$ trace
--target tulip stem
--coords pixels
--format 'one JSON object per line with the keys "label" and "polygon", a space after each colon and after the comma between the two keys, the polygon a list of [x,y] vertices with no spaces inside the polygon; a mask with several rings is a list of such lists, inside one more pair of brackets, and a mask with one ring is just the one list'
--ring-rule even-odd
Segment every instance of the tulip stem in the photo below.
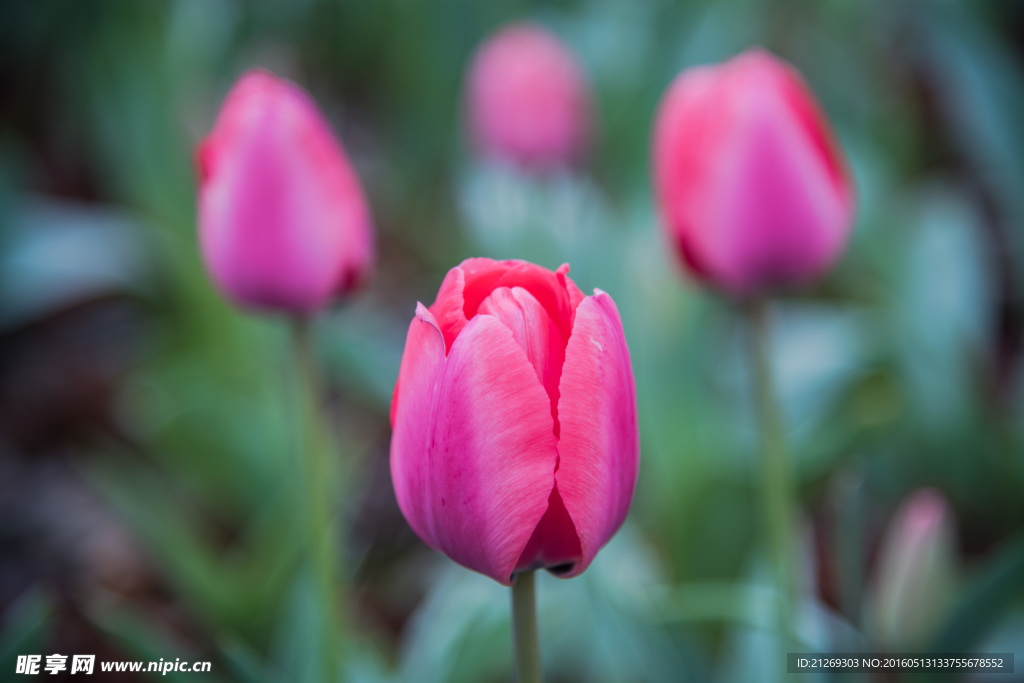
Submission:
{"label": "tulip stem", "polygon": [[542,679],[535,597],[535,571],[527,571],[516,575],[512,587],[512,611],[517,667],[520,683],[540,683]]}
{"label": "tulip stem", "polygon": [[292,343],[300,393],[297,403],[300,407],[301,439],[300,466],[305,474],[304,489],[300,494],[306,501],[310,565],[321,604],[324,621],[316,628],[320,632],[325,673],[324,680],[335,681],[339,672],[337,652],[342,644],[342,634],[337,611],[339,606],[336,585],[336,546],[331,513],[332,503],[331,470],[328,451],[329,435],[324,420],[321,403],[321,391],[314,354],[310,318],[301,316],[295,318],[292,330]]}
{"label": "tulip stem", "polygon": [[782,644],[788,650],[794,642],[793,619],[795,588],[792,564],[793,552],[793,512],[792,489],[781,411],[774,389],[770,364],[769,334],[767,302],[761,298],[752,302],[746,310],[750,329],[749,334],[754,387],[759,425],[761,431],[763,506],[778,596],[778,625]]}

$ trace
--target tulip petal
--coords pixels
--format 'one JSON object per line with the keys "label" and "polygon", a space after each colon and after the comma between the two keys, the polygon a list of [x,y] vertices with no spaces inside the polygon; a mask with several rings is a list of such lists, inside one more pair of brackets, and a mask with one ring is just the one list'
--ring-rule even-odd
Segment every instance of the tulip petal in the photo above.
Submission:
{"label": "tulip petal", "polygon": [[555,272],[525,261],[513,260],[497,261],[487,258],[468,258],[449,272],[442,283],[437,299],[430,309],[436,318],[444,335],[448,350],[469,319],[473,317],[484,300],[498,287],[521,287],[534,296],[555,323],[564,338],[568,338],[572,328],[574,311],[584,296],[567,275],[569,268],[565,263]]}
{"label": "tulip petal", "polygon": [[466,275],[462,268],[457,266],[449,270],[442,283],[435,301],[430,310],[437,320],[444,337],[445,347],[449,352],[456,338],[468,322],[464,309],[463,293],[465,286]]}
{"label": "tulip petal", "polygon": [[427,503],[422,494],[426,489],[427,470],[421,464],[427,451],[435,412],[434,406],[441,377],[445,368],[445,351],[443,339],[434,317],[422,304],[418,303],[416,314],[410,325],[391,407],[391,420],[393,431],[390,462],[393,482],[399,506],[414,531],[423,538],[428,538],[425,522],[429,515],[425,507]]}
{"label": "tulip petal", "polygon": [[561,286],[566,291],[571,312],[570,323],[574,322],[575,312],[579,305],[584,300],[585,296],[572,279],[568,277],[570,269],[569,263],[563,263],[556,271],[556,278]]}
{"label": "tulip petal", "polygon": [[791,111],[798,121],[801,128],[808,134],[817,154],[825,163],[829,177],[841,201],[852,215],[853,209],[854,190],[849,171],[845,164],[843,154],[833,133],[827,124],[828,118],[801,75],[792,67],[783,63],[773,61],[767,53],[761,52],[757,56],[764,60],[773,62],[773,67],[778,70],[779,91]]}
{"label": "tulip petal", "polygon": [[515,569],[516,572],[546,569],[557,575],[564,576],[572,573],[580,561],[582,555],[579,535],[567,511],[556,485],[551,492],[546,512],[534,531],[520,557]]}
{"label": "tulip petal", "polygon": [[[849,186],[839,178],[834,154],[830,154],[822,141],[821,126],[806,128],[806,108],[794,112],[791,91],[803,86],[788,69],[755,52],[734,68],[761,71],[760,87],[750,87],[734,92],[734,139],[720,150],[724,159],[731,159],[729,172],[721,175],[708,200],[720,209],[723,230],[718,244],[723,277],[734,284],[736,291],[748,291],[767,284],[796,284],[816,278],[833,260],[845,242],[852,209]],[[742,71],[737,77],[753,78]]]}
{"label": "tulip petal", "polygon": [[586,298],[577,308],[575,323],[568,345],[559,388],[560,460],[555,476],[558,490],[578,533],[583,559],[567,576],[574,576],[585,570],[600,549],[620,527],[628,512],[636,481],[639,458],[635,385],[628,351],[617,307],[607,294],[596,289],[594,296]]}
{"label": "tulip petal", "polygon": [[202,186],[199,205],[200,233],[203,252],[215,281],[235,302],[256,307],[310,310],[323,306],[332,295],[343,293],[364,275],[373,254],[373,239],[365,197],[347,156],[331,132],[312,99],[298,87],[260,70],[246,74],[228,96],[214,130],[198,149]]}
{"label": "tulip petal", "polygon": [[474,56],[468,75],[467,92],[467,112],[474,142],[484,154],[529,166],[541,166],[563,164],[572,160],[586,147],[590,128],[590,96],[586,80],[573,55],[559,40],[545,30],[531,24],[515,24],[501,30],[486,41]]}
{"label": "tulip petal", "polygon": [[566,340],[534,296],[521,287],[498,287],[480,305],[477,315],[488,314],[497,317],[512,333],[515,340],[523,349],[550,399],[552,416],[554,420],[554,434],[558,435],[557,407],[558,399],[558,386],[565,352]]}
{"label": "tulip petal", "polygon": [[768,287],[796,285],[814,279],[835,260],[847,238],[853,215],[852,185],[822,111],[798,72],[765,51],[754,49],[718,66],[690,69],[677,78],[662,103],[656,125],[654,159],[659,202],[664,221],[684,261],[698,278],[707,280],[737,295]]}
{"label": "tulip petal", "polygon": [[[401,506],[411,525],[424,540],[459,563],[507,585],[524,548],[547,509],[553,487],[557,452],[548,397],[525,353],[506,326],[493,316],[479,315],[468,322],[450,349],[439,384],[435,384],[428,436],[424,445],[393,439],[392,467]],[[398,429],[405,430],[407,390],[404,376],[399,390]],[[431,354],[439,352],[439,334]]]}
{"label": "tulip petal", "polygon": [[715,126],[714,71],[711,67],[695,67],[685,72],[673,83],[660,106],[655,128],[654,158],[656,187],[663,220],[682,257],[698,280],[713,277],[713,266],[707,263],[708,256],[701,251],[705,241],[699,237],[701,203],[693,198],[702,198],[707,192],[708,179],[714,174],[709,172],[709,165],[716,157],[715,152],[723,126]]}

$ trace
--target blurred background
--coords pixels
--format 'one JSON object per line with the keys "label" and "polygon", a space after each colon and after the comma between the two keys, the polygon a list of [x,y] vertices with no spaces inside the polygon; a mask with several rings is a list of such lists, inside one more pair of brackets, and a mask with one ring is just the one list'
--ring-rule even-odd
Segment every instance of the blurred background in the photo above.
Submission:
{"label": "blurred background", "polygon": [[[640,477],[630,519],[585,575],[567,582],[542,575],[538,588],[543,654],[551,681],[766,681],[779,674],[763,663],[776,645],[759,506],[759,472],[742,321],[731,303],[686,281],[659,229],[649,174],[650,123],[663,90],[681,69],[762,45],[795,64],[816,92],[850,161],[858,194],[857,228],[841,265],[815,289],[776,301],[772,319],[773,361],[801,498],[798,631],[804,651],[1015,652],[1024,667],[1024,5],[1010,0],[828,0],[473,2],[183,0],[158,2],[5,2],[0,42],[0,679],[10,677],[17,654],[94,653],[98,659],[211,660],[212,673],[177,676],[182,680],[299,681],[319,646],[309,630],[323,606],[294,568],[298,482],[293,475],[296,422],[284,321],[237,312],[215,293],[198,260],[194,145],[211,127],[223,96],[240,73],[260,64],[305,86],[319,102],[352,157],[369,196],[379,243],[379,263],[367,288],[320,319],[315,332],[345,479],[338,504],[352,641],[344,657],[352,681],[510,681],[512,677],[508,590],[431,552],[408,528],[396,506],[388,472],[390,398],[415,301],[432,302],[445,271],[467,256],[520,257],[554,268],[567,260],[580,288],[607,290],[621,310],[636,372],[642,444]],[[540,175],[475,160],[464,131],[462,88],[466,63],[481,40],[506,22],[524,19],[546,26],[577,54],[595,95],[595,135],[588,159],[574,168]]]}

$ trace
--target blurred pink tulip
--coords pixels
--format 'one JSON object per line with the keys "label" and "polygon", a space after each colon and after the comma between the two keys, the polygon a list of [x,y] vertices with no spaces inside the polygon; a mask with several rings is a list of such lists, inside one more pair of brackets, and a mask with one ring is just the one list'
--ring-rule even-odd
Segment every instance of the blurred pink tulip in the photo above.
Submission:
{"label": "blurred pink tulip", "polygon": [[515,24],[502,29],[483,44],[474,57],[468,73],[467,94],[468,117],[474,142],[483,154],[527,166],[565,165],[580,156],[587,144],[590,125],[590,96],[585,78],[573,55],[550,32],[530,24]]}
{"label": "blurred pink tulip", "polygon": [[297,313],[317,310],[351,289],[369,270],[374,249],[371,221],[363,191],[349,161],[310,97],[300,87],[259,69],[243,75],[226,98],[214,128],[198,149],[201,178],[199,201],[199,233],[203,257],[214,282],[228,298],[240,306]]}
{"label": "blurred pink tulip", "polygon": [[392,403],[391,469],[398,503],[409,524],[426,543],[461,564],[509,586],[514,572],[545,568],[566,577],[581,574],[624,521],[632,499],[639,459],[635,389],[630,359],[617,308],[610,296],[599,290],[585,297],[568,276],[567,264],[554,272],[526,262],[468,259],[448,273],[432,308],[419,304],[410,328]]}
{"label": "blurred pink tulip", "polygon": [[772,288],[808,283],[824,273],[839,256],[851,227],[854,207],[853,192],[843,159],[817,103],[799,74],[790,65],[762,50],[752,50],[720,65],[691,68],[677,77],[660,104],[653,141],[654,173],[663,223],[689,270],[699,279],[740,297]]}
{"label": "blurred pink tulip", "polygon": [[870,605],[875,637],[889,647],[915,647],[925,644],[942,622],[955,587],[957,570],[956,538],[953,512],[944,494],[935,488],[918,489],[904,501],[890,523],[881,544],[876,573],[870,595]]}

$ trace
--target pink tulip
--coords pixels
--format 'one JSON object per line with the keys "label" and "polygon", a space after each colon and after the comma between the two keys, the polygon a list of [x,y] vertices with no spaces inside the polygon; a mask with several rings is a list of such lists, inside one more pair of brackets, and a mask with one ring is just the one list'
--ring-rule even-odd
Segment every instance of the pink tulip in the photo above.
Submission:
{"label": "pink tulip", "polygon": [[392,406],[391,470],[398,503],[409,524],[426,543],[461,564],[509,586],[514,572],[545,568],[566,577],[582,573],[624,521],[632,498],[639,460],[635,390],[629,355],[616,305],[604,291],[585,297],[568,276],[567,264],[554,272],[526,262],[468,259],[448,273],[432,308],[419,304],[409,330]]}
{"label": "pink tulip", "polygon": [[664,96],[656,121],[653,150],[657,192],[664,225],[689,270],[700,279],[736,295],[746,295],[774,287],[804,284],[820,276],[839,256],[852,225],[853,191],[841,154],[816,101],[799,74],[787,64],[763,50],[752,50],[720,65],[694,68],[681,73]]}
{"label": "pink tulip", "polygon": [[259,69],[243,75],[226,98],[214,128],[198,149],[201,178],[199,202],[199,233],[203,258],[215,283],[229,299],[244,307],[306,313],[324,306],[335,296],[343,295],[364,277],[372,261],[373,241],[370,216],[361,185],[349,161],[311,98],[300,87]]}
{"label": "pink tulip", "polygon": [[891,522],[882,540],[869,605],[876,637],[888,646],[909,648],[927,642],[949,606],[949,596],[953,594],[957,571],[955,520],[952,509],[942,491],[926,488],[915,491],[901,505]]}
{"label": "pink tulip", "polygon": [[483,154],[527,166],[545,166],[565,164],[577,158],[586,147],[590,125],[590,98],[586,80],[571,52],[546,30],[530,24],[515,24],[501,30],[486,41],[474,56],[468,75],[468,117],[474,142]]}

